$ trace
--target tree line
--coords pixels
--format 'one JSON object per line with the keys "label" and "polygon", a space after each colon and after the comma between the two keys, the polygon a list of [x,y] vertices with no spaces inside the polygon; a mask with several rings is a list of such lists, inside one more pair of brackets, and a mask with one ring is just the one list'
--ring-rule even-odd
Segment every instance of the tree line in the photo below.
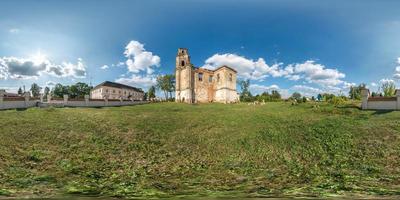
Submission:
{"label": "tree line", "polygon": [[[50,94],[54,97],[58,97],[61,98],[65,95],[69,95],[70,98],[84,98],[85,95],[89,95],[91,90],[93,87],[88,85],[88,84],[80,82],[78,82],[78,83],[70,85],[63,85],[59,83],[54,86],[51,90],[48,86],[44,87],[43,92],[44,98],[47,98],[47,95]],[[32,83],[29,91],[31,94],[31,96],[36,98],[40,96],[42,88],[36,83]],[[18,90],[18,94],[22,96],[25,91],[20,87]]]}

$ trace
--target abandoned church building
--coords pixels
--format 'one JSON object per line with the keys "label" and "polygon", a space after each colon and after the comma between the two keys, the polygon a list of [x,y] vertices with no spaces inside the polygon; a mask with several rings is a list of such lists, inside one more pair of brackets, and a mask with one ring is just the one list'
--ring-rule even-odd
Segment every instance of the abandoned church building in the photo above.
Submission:
{"label": "abandoned church building", "polygon": [[176,58],[176,89],[175,93],[177,102],[194,103],[220,102],[223,103],[233,103],[239,101],[239,96],[236,90],[236,83],[237,71],[227,66],[221,66],[213,70],[195,67],[190,63],[190,57],[186,48],[179,48]]}

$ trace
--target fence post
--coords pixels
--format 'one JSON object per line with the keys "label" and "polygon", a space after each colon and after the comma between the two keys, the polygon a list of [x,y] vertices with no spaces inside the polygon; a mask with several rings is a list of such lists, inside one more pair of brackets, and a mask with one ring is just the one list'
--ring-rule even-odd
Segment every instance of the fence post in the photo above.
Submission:
{"label": "fence post", "polygon": [[368,109],[368,105],[369,91],[368,89],[363,89],[361,90],[362,102],[362,106],[361,106],[363,110],[364,110]]}
{"label": "fence post", "polygon": [[47,102],[50,103],[51,99],[51,95],[49,93],[47,96]]}
{"label": "fence post", "polygon": [[85,101],[85,105],[88,106],[89,106],[89,100],[90,96],[88,95],[84,95]]}
{"label": "fence post", "polygon": [[66,106],[68,102],[68,95],[66,94],[64,94],[63,97],[64,106]]}
{"label": "fence post", "polygon": [[30,95],[30,93],[29,92],[25,92],[23,96],[25,97],[24,104],[26,109],[28,106]]}
{"label": "fence post", "polygon": [[4,100],[5,90],[1,89],[3,90],[0,90],[0,109],[1,109],[5,106],[3,104]]}
{"label": "fence post", "polygon": [[400,89],[397,89],[395,93],[397,98],[397,110],[400,110]]}
{"label": "fence post", "polygon": [[109,96],[110,95],[106,94],[103,96],[104,100],[105,106],[108,106],[108,100]]}

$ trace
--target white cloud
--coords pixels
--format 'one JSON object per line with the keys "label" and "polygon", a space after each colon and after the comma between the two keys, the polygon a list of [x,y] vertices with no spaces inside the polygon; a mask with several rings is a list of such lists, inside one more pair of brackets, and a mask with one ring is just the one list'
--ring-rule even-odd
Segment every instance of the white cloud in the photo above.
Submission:
{"label": "white cloud", "polygon": [[78,58],[78,60],[76,64],[68,62],[62,62],[62,64],[60,65],[50,65],[47,70],[47,73],[51,74],[58,77],[67,77],[82,78],[86,77],[86,67],[84,64],[82,59],[80,58]]}
{"label": "white cloud", "polygon": [[117,79],[116,82],[124,84],[129,85],[136,87],[146,88],[146,89],[150,87],[151,86],[156,84],[156,77],[152,75],[144,75],[132,74],[131,77],[127,78],[123,77]]}
{"label": "white cloud", "polygon": [[391,79],[382,79],[378,82],[380,82],[380,84],[391,83],[395,83],[395,81]]}
{"label": "white cloud", "polygon": [[323,90],[316,88],[304,85],[295,85],[290,89],[293,91],[299,92],[300,93],[304,96],[316,96],[321,93],[323,93]]}
{"label": "white cloud", "polygon": [[9,32],[13,34],[18,34],[20,31],[20,29],[14,28],[10,29],[9,28]]}
{"label": "white cloud", "polygon": [[229,66],[238,71],[238,76],[242,78],[254,80],[263,80],[269,76],[276,77],[283,77],[295,81],[302,79],[306,80],[309,83],[315,83],[325,87],[328,86],[335,86],[344,83],[343,78],[345,78],[345,74],[340,72],[336,69],[328,68],[321,64],[319,64],[312,60],[309,60],[303,63],[298,63],[287,65],[285,68],[281,67],[284,63],[277,63],[269,66],[262,57],[257,60],[250,59],[234,54],[214,54],[205,61],[205,65],[203,67],[210,69],[214,69],[220,66],[225,65]]}
{"label": "white cloud", "polygon": [[71,76],[77,78],[82,78],[86,76],[86,68],[83,63],[82,59],[79,58],[76,64],[68,62],[63,62],[59,65],[53,63],[46,59],[40,59],[30,58],[26,59],[24,58],[8,57],[0,58],[0,79],[9,79],[7,78],[16,79],[23,79],[36,78],[40,76],[45,73],[59,77],[66,77]]}
{"label": "white cloud", "polygon": [[160,57],[156,55],[153,55],[153,53],[145,50],[144,45],[137,41],[130,41],[126,47],[125,46],[125,51],[124,53],[127,58],[126,64],[128,67],[129,72],[138,73],[141,71],[146,71],[147,73],[148,74],[152,74],[154,71],[153,67],[159,67],[160,65]]}
{"label": "white cloud", "polygon": [[113,64],[110,66],[115,67],[120,67],[125,65],[125,63],[123,62],[118,62],[117,64]]}
{"label": "white cloud", "polygon": [[[315,83],[320,85],[323,86],[335,86],[344,83],[344,81],[340,79],[345,78],[345,74],[340,72],[336,69],[333,69],[327,68],[323,65],[316,63],[312,60],[310,60],[303,63],[292,64],[285,68],[286,71],[293,71],[293,73],[289,73],[288,77],[290,77],[294,75],[297,75],[296,79],[299,78],[304,78],[307,82],[311,83]],[[290,67],[290,70],[286,69]]]}
{"label": "white cloud", "polygon": [[287,89],[283,89],[278,86],[279,85],[274,84],[269,86],[257,84],[250,84],[249,88],[251,93],[254,95],[263,93],[264,92],[271,92],[272,90],[276,90],[281,94],[282,98],[287,98],[289,97],[289,93]]}
{"label": "white cloud", "polygon": [[108,65],[104,65],[101,67],[100,68],[104,70],[109,68],[109,66]]}
{"label": "white cloud", "polygon": [[226,65],[231,67],[238,71],[238,76],[242,78],[254,80],[262,80],[269,76],[278,77],[282,76],[284,72],[280,71],[279,67],[283,63],[278,63],[271,66],[268,65],[262,57],[257,60],[248,59],[244,57],[234,54],[215,54],[210,57],[205,61],[205,65],[203,67],[210,69],[214,69],[223,65]]}
{"label": "white cloud", "polygon": [[45,86],[50,87],[54,86],[56,83],[52,81],[47,81]]}
{"label": "white cloud", "polygon": [[395,69],[395,74],[394,72],[393,78],[398,79],[400,79],[400,57],[398,58],[397,59],[397,65]]}
{"label": "white cloud", "polygon": [[350,87],[353,87],[357,85],[356,83],[344,82],[343,81],[343,85],[345,89],[350,89]]}

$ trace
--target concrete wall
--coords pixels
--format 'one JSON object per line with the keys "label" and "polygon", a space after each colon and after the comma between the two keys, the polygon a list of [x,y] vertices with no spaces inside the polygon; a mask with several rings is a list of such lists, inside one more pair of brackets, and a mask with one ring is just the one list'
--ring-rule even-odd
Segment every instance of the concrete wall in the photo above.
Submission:
{"label": "concrete wall", "polygon": [[362,103],[361,108],[364,110],[400,110],[400,89],[396,89],[396,96],[394,97],[371,97],[368,89],[365,89],[361,91],[362,99]]}
{"label": "concrete wall", "polygon": [[9,109],[22,108],[26,108],[35,107],[39,101],[40,100],[34,99],[30,99],[30,94],[31,93],[27,92],[22,96],[24,97],[5,97],[5,90],[0,90],[0,110]]}
{"label": "concrete wall", "polygon": [[47,102],[43,102],[43,100],[30,99],[29,94],[27,94],[23,99],[22,97],[16,98],[4,98],[4,94],[0,90],[0,110],[11,109],[25,108],[38,107],[36,106],[43,107],[47,107],[51,106],[58,107],[96,107],[117,106],[136,105],[141,104],[145,104],[149,102],[145,101],[141,101],[121,100],[110,100],[106,99],[102,100],[93,99],[89,99],[89,95],[85,95],[85,99],[74,100],[68,99],[68,95],[65,95],[63,99],[55,100],[51,100]]}

